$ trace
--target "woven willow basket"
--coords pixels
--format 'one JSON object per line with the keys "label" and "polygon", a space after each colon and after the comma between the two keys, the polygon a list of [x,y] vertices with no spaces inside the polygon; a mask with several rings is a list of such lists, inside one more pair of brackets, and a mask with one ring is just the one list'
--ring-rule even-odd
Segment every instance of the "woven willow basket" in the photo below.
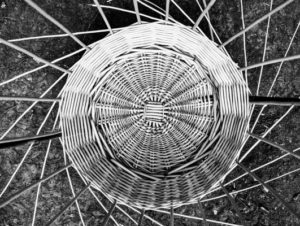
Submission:
{"label": "woven willow basket", "polygon": [[247,86],[238,67],[225,52],[219,49],[216,44],[203,35],[201,31],[197,32],[188,27],[164,21],[132,25],[97,42],[88,53],[71,68],[72,72],[68,79],[61,96],[60,112],[63,146],[79,172],[97,189],[120,202],[141,208],[152,208],[177,206],[193,202],[219,183],[235,165],[234,161],[238,156],[244,139],[249,117],[248,91]]}

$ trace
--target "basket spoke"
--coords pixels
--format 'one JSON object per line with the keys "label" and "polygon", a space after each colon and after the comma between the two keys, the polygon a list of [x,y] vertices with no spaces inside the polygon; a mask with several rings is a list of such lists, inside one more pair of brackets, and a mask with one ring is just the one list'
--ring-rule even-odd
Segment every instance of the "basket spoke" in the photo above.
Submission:
{"label": "basket spoke", "polygon": [[202,216],[203,220],[203,224],[204,226],[208,226],[208,223],[206,219],[207,219],[206,216],[205,211],[203,207],[203,205],[200,199],[198,199],[197,204],[198,202],[198,206],[200,210],[200,212]]}
{"label": "basket spoke", "polygon": [[117,202],[115,199],[114,202],[111,207],[109,211],[105,217],[105,219],[103,221],[102,226],[106,226],[110,218],[110,217],[112,214],[116,206]]}
{"label": "basket spoke", "polygon": [[0,96],[0,101],[21,101],[36,102],[36,101],[43,102],[58,102],[61,100],[57,98],[50,99],[52,98],[40,98],[28,97],[12,96]]}
{"label": "basket spoke", "polygon": [[296,217],[299,219],[300,219],[300,216],[281,196],[277,194],[277,192],[267,184],[264,182],[258,177],[243,165],[243,164],[236,161],[236,164],[246,172],[252,177],[256,180],[265,188],[272,193],[274,197],[278,199],[288,210],[291,213]]}
{"label": "basket spoke", "polygon": [[23,0],[27,3],[33,8],[37,11],[44,17],[54,24],[66,33],[75,41],[84,48],[88,51],[90,50],[90,47],[87,46],[82,42],[74,35],[64,26],[59,22],[47,13],[42,9],[35,3],[31,0]]}
{"label": "basket spoke", "polygon": [[197,30],[196,29],[199,25],[204,16],[208,13],[210,9],[214,4],[216,1],[217,0],[211,0],[207,6],[202,12],[198,18],[196,22],[193,27],[193,30]]}
{"label": "basket spoke", "polygon": [[[292,175],[290,174],[296,173],[300,171],[300,168],[293,170],[281,175],[268,180],[263,183],[269,183],[280,179],[287,176]],[[262,186],[259,182],[258,184],[241,189],[240,189],[236,191],[230,192],[231,195],[235,195],[240,193],[254,189],[259,187]],[[223,195],[215,196],[211,198],[203,199],[202,202],[208,202],[214,200],[215,200],[226,197],[226,194]],[[231,181],[223,185],[226,186],[229,184],[233,182]],[[246,173],[242,176],[248,175],[250,174]],[[216,190],[210,191],[213,192],[219,189],[214,189]],[[251,170],[251,172],[254,172],[256,170]]]}
{"label": "basket spoke", "polygon": [[[42,168],[42,170],[40,175],[40,179],[43,179],[45,171],[47,161],[51,146],[52,142],[51,138],[48,142],[47,148],[43,163]],[[41,183],[39,183],[37,189],[36,196],[34,208],[32,222],[32,226],[36,225],[35,224],[37,210],[39,198],[41,186]],[[59,116],[57,113],[55,120],[53,124],[52,131],[54,131],[54,130],[57,125],[58,120]],[[50,109],[48,115],[53,110],[51,109]],[[53,103],[52,107],[53,109],[55,105]],[[68,169],[67,170],[68,172]]]}
{"label": "basket spoke", "polygon": [[145,209],[142,209],[140,215],[138,223],[138,226],[141,226],[142,224],[145,212]]}
{"label": "basket spoke", "polygon": [[170,212],[170,226],[174,226],[174,209],[175,208],[171,207]]}
{"label": "basket spoke", "polygon": [[46,225],[49,226],[53,224],[71,205],[72,207],[72,205],[82,194],[83,193],[90,187],[90,184],[88,184],[71,200],[67,204],[62,210],[49,221]]}
{"label": "basket spoke", "polygon": [[4,200],[0,202],[0,208],[1,208],[9,204],[14,200],[23,194],[27,191],[28,191],[39,185],[39,184],[44,182],[50,179],[56,175],[60,173],[65,171],[68,168],[72,166],[72,164],[67,164],[69,165],[65,166],[62,168],[43,178],[35,182],[21,190],[10,196]]}
{"label": "basket spoke", "polygon": [[296,55],[287,57],[284,57],[276,59],[266,61],[251,65],[240,69],[242,71],[243,71],[259,67],[272,64],[281,63],[288,61],[299,60],[300,58],[300,54]]}
{"label": "basket spoke", "polygon": [[112,35],[113,33],[113,31],[108,20],[107,19],[107,18],[103,10],[101,5],[99,4],[98,0],[93,0],[98,9],[99,12],[106,25]]}
{"label": "basket spoke", "polygon": [[281,145],[279,145],[267,139],[261,137],[257,135],[250,133],[248,133],[251,137],[256,138],[258,140],[262,141],[266,143],[283,151],[288,153],[293,156],[299,159],[300,161],[300,156],[292,151],[289,150],[285,148]]}
{"label": "basket spoke", "polygon": [[241,221],[243,225],[246,225],[246,222],[244,218],[239,209],[237,204],[231,195],[227,190],[222,184],[223,183],[219,183],[219,184],[223,191],[226,195],[230,201],[233,206],[235,210],[238,215],[238,216]]}
{"label": "basket spoke", "polygon": [[264,15],[264,16],[257,20],[247,27],[230,38],[221,45],[220,44],[220,48],[223,47],[224,47],[234,40],[248,31],[258,24],[266,19],[270,16],[274,14],[284,8],[288,5],[292,3],[295,0],[288,0],[286,1],[268,13]]}
{"label": "basket spoke", "polygon": [[[268,41],[269,33],[270,22],[271,16],[269,16],[267,22],[266,34],[265,35],[264,46],[263,53],[262,62],[264,62],[266,57],[266,53],[267,45]],[[259,94],[260,87],[261,85],[261,81],[264,67],[263,65],[260,69],[259,77],[258,82],[256,93],[257,97]],[[270,11],[272,11],[273,1],[274,0],[270,0]]]}
{"label": "basket spoke", "polygon": [[60,71],[68,74],[72,73],[72,72],[59,66],[36,55],[27,50],[24,49],[16,45],[5,40],[1,38],[0,39],[0,43],[2,43],[7,46],[12,48],[25,54],[31,57],[37,61],[41,62],[48,66],[50,66]]}

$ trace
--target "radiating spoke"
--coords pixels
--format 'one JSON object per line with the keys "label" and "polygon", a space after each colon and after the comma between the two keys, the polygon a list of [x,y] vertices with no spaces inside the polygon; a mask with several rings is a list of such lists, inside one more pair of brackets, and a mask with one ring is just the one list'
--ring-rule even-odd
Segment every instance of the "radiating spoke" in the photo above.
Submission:
{"label": "radiating spoke", "polygon": [[231,195],[227,190],[222,184],[223,183],[219,183],[220,186],[230,201],[239,217],[243,225],[246,225],[246,222],[243,216],[240,211],[238,206],[237,205],[235,201]]}
{"label": "radiating spoke", "polygon": [[259,67],[267,65],[269,65],[277,63],[281,63],[283,62],[296,60],[300,59],[300,54],[298,55],[297,55],[286,57],[270,60],[262,62],[248,66],[240,69],[240,71],[243,71]]}
{"label": "radiating spoke", "polygon": [[139,11],[138,4],[137,0],[133,0],[134,6],[135,11],[138,23],[139,24],[141,24],[141,20]]}
{"label": "radiating spoke", "polygon": [[40,135],[30,136],[16,138],[12,139],[0,140],[0,149],[7,148],[15,146],[24,144],[28,142],[35,141],[40,141],[47,140],[59,137],[61,136],[61,132],[52,132],[52,133]]}
{"label": "radiating spoke", "polygon": [[168,21],[169,17],[170,4],[170,0],[166,0],[166,13],[165,20]]}
{"label": "radiating spoke", "polygon": [[287,203],[286,202],[282,197],[277,194],[277,192],[267,184],[264,182],[258,177],[243,165],[243,164],[236,161],[236,164],[246,172],[252,177],[256,180],[266,189],[272,193],[272,195],[280,201],[289,211],[291,213],[296,217],[299,219],[300,219],[300,215]]}
{"label": "radiating spoke", "polygon": [[220,48],[223,47],[224,47],[231,42],[251,29],[258,24],[266,19],[270,16],[284,8],[288,5],[294,1],[295,0],[287,0],[276,8],[274,9],[270,12],[266,14],[262,17],[254,22],[246,28],[239,32],[235,35],[230,38],[225,42],[221,45],[220,44]]}
{"label": "radiating spoke", "polygon": [[52,67],[62,72],[69,74],[72,72],[59,66],[44,59],[32,53],[31,52],[20,47],[1,38],[0,39],[0,43],[2,43],[7,46],[19,51],[31,57],[37,61],[44,63],[44,64]]}
{"label": "radiating spoke", "polygon": [[202,203],[200,199],[197,200],[199,201],[197,201],[200,212],[203,218],[203,224],[204,226],[208,226],[208,221],[207,223],[205,211],[203,207]]}
{"label": "radiating spoke", "polygon": [[[247,67],[248,65],[247,55],[246,40],[246,35],[247,34],[243,33],[243,44],[244,60],[244,67]],[[243,4],[243,0],[240,0],[241,16],[242,24],[242,28],[244,31],[245,27],[244,10]],[[246,69],[245,71],[245,80],[248,85],[248,74]]]}
{"label": "radiating spoke", "polygon": [[[32,226],[36,225],[35,224],[37,210],[39,198],[41,186],[41,183],[39,183],[37,189],[36,196],[34,208],[32,222]],[[52,144],[52,140],[49,140],[48,143],[46,152],[43,163],[42,170],[40,175],[40,179],[43,179],[45,171],[47,161],[50,150],[51,144]],[[56,127],[58,122],[59,114],[57,114],[55,120],[53,124],[52,131],[54,131]],[[46,119],[48,115],[49,116],[52,111],[55,105],[53,103],[46,117]],[[67,171],[69,170],[67,169],[66,169]]]}
{"label": "radiating spoke", "polygon": [[109,220],[109,219],[113,212],[116,206],[117,202],[116,200],[115,200],[106,216],[105,215],[105,219],[103,221],[102,226],[106,226]]}
{"label": "radiating spoke", "polygon": [[83,193],[90,187],[90,184],[87,184],[73,199],[69,201],[65,207],[56,215],[45,225],[48,226],[49,226],[53,224],[73,203],[79,198],[82,194]]}
{"label": "radiating spoke", "polygon": [[207,14],[210,9],[214,4],[216,1],[217,0],[211,0],[207,6],[200,15],[197,20],[193,27],[193,30],[197,30],[196,29],[199,25],[204,16]]}
{"label": "radiating spoke", "polygon": [[[293,170],[279,176],[273,178],[266,181],[265,182],[265,183],[269,183],[280,179],[284,177],[288,176],[294,173],[300,172],[300,168]],[[231,195],[235,195],[240,193],[254,189],[259,187],[262,186],[259,182],[258,184],[253,185],[245,188],[230,192]],[[208,202],[214,200],[220,199],[221,198],[226,197],[225,193],[224,195],[215,196],[211,198],[207,198],[202,200],[202,202]],[[253,172],[254,172],[254,170],[250,170]],[[248,175],[248,173],[244,174],[247,175]],[[229,184],[229,183],[230,182],[226,183]],[[215,192],[217,190],[216,188]]]}
{"label": "radiating spoke", "polygon": [[[174,213],[174,217],[180,217],[192,220],[203,221],[203,218],[187,215],[184,214]],[[222,225],[237,226],[239,226],[239,224],[234,224],[222,221],[219,221],[210,219],[206,219],[207,222],[209,222]],[[156,211],[154,212],[162,213],[170,215],[170,212],[168,211],[157,209],[153,211]]]}
{"label": "radiating spoke", "polygon": [[[271,16],[268,17],[268,18],[266,31],[264,45],[262,61],[263,62],[265,61],[267,45],[268,41],[269,32],[270,22]],[[257,97],[259,94],[259,92],[261,83],[262,75],[264,67],[263,66],[260,68],[260,72],[258,82],[256,93]],[[274,0],[270,0],[270,11],[272,11],[273,1]]]}
{"label": "radiating spoke", "polygon": [[170,212],[170,226],[174,226],[174,209],[175,208],[171,207]]}
{"label": "radiating spoke", "polygon": [[21,101],[36,102],[34,101],[43,102],[58,102],[61,100],[57,98],[38,98],[28,97],[12,96],[0,96],[0,101]]}
{"label": "radiating spoke", "polygon": [[36,10],[44,17],[54,24],[66,33],[75,41],[84,48],[88,51],[90,50],[90,47],[87,46],[82,42],[74,35],[64,26],[59,22],[42,9],[35,3],[31,0],[23,0],[27,3],[33,8]]}
{"label": "radiating spoke", "polygon": [[30,190],[35,187],[39,185],[39,184],[44,182],[50,179],[56,175],[60,173],[65,171],[68,168],[72,166],[72,164],[68,164],[68,165],[58,170],[44,178],[37,181],[26,187],[12,195],[2,201],[0,201],[0,208],[2,208],[7,205],[11,203],[14,200],[23,194],[27,191]]}
{"label": "radiating spoke", "polygon": [[288,153],[293,156],[299,159],[300,161],[300,155],[297,154],[285,148],[281,145],[279,145],[267,139],[261,137],[252,133],[247,133],[251,136],[257,139],[266,143],[283,151]]}
{"label": "radiating spoke", "polygon": [[142,224],[145,212],[145,209],[142,209],[140,215],[138,223],[138,226],[141,226]]}
{"label": "radiating spoke", "polygon": [[[77,197],[76,196],[72,182],[69,170],[67,167],[66,171],[68,179],[69,184],[72,194],[73,198]],[[80,218],[80,220],[83,226],[85,226],[85,222],[84,222],[83,218],[79,205],[78,201],[76,198],[75,203],[76,207],[78,212],[78,214]],[[64,163],[65,167],[67,164],[67,160],[66,153],[63,149]]]}
{"label": "radiating spoke", "polygon": [[94,0],[94,2],[97,7],[99,12],[103,19],[111,34],[113,34],[113,31],[111,27],[109,22],[108,21],[106,16],[101,6],[98,1],[99,0]]}

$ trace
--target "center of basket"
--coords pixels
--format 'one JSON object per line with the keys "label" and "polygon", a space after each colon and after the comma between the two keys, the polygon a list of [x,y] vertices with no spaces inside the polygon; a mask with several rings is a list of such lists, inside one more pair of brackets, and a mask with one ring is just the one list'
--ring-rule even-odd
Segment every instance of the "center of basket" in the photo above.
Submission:
{"label": "center of basket", "polygon": [[154,126],[160,126],[163,120],[164,114],[164,106],[159,102],[149,102],[145,105],[144,112],[144,117],[147,122]]}

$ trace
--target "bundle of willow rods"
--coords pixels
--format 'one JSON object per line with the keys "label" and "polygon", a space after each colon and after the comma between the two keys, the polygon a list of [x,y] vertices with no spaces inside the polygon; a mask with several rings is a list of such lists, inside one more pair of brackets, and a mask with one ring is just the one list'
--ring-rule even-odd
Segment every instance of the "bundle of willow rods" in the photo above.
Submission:
{"label": "bundle of willow rods", "polygon": [[117,200],[141,208],[155,208],[175,206],[191,203],[217,185],[234,166],[234,162],[241,150],[249,120],[249,109],[247,85],[238,67],[227,54],[201,32],[194,31],[189,27],[164,21],[152,23],[134,24],[106,37],[93,45],[92,50],[88,52],[71,68],[72,73],[69,77],[61,95],[60,112],[63,145],[79,173],[97,189]]}

